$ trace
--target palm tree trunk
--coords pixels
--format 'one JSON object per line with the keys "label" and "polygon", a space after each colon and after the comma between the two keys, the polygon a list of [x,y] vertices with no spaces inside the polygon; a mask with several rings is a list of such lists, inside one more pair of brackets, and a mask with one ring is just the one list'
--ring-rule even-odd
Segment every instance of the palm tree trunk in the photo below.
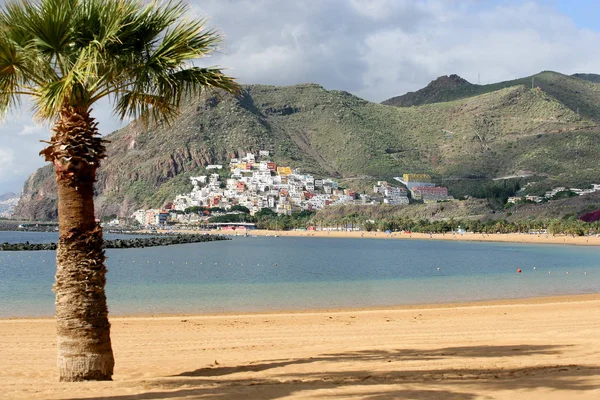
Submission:
{"label": "palm tree trunk", "polygon": [[101,139],[97,137],[96,124],[87,111],[65,107],[57,124],[49,147],[42,152],[48,161],[54,162],[58,187],[59,240],[57,252],[57,268],[55,285],[58,346],[58,364],[60,381],[111,380],[113,372],[114,362],[110,338],[110,327],[105,292],[106,273],[102,231],[95,221],[93,200],[95,175],[100,159],[104,157],[104,147]]}

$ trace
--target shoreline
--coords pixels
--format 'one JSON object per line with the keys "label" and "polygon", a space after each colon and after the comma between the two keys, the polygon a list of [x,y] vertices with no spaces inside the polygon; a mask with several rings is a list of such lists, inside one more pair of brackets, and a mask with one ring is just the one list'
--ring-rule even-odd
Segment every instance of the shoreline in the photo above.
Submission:
{"label": "shoreline", "polygon": [[[406,304],[385,306],[365,307],[301,309],[278,309],[259,311],[234,311],[199,313],[133,314],[125,314],[109,315],[110,320],[139,319],[149,319],[166,320],[184,318],[210,318],[233,317],[285,316],[304,315],[338,314],[357,313],[365,313],[391,311],[430,310],[438,310],[468,308],[486,308],[504,306],[526,306],[530,305],[593,302],[600,302],[600,293],[592,293],[588,294],[572,294],[548,296],[498,299],[454,302],[434,303]],[[11,321],[54,321],[54,316],[43,316],[41,317],[6,317],[0,318],[0,323]]]}
{"label": "shoreline", "polygon": [[303,231],[291,230],[287,231],[275,230],[264,230],[260,229],[232,231],[226,230],[212,230],[186,229],[166,230],[145,231],[123,233],[130,235],[140,234],[144,235],[161,234],[204,234],[230,236],[244,236],[247,231],[249,236],[274,237],[299,237],[332,238],[375,239],[422,240],[426,241],[435,240],[462,242],[483,242],[506,243],[537,244],[571,245],[578,246],[600,246],[600,236],[581,236],[538,234],[515,233],[501,234],[497,233],[485,234],[468,232],[463,234],[448,233],[444,234],[436,233],[431,234],[411,232],[395,232],[388,234],[381,232],[353,231]]}
{"label": "shoreline", "polygon": [[232,231],[224,230],[208,230],[204,231],[192,230],[178,230],[174,231],[162,230],[156,232],[165,233],[171,232],[188,234],[197,233],[207,233],[213,235],[236,236],[242,236],[247,232],[249,236],[274,237],[300,237],[333,238],[376,239],[420,240],[438,240],[462,242],[486,242],[509,243],[536,244],[571,245],[582,246],[600,246],[600,236],[579,236],[539,234],[521,234],[517,233],[501,234],[487,234],[473,233],[455,234],[451,233],[443,234],[410,233],[396,232],[389,234],[382,232],[350,231],[299,231],[293,230],[287,231],[265,230],[249,230]]}

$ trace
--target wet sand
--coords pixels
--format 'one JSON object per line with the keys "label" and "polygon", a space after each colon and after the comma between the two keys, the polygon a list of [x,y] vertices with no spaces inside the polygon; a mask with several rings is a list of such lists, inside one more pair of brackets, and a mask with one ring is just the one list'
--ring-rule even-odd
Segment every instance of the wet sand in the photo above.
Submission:
{"label": "wet sand", "polygon": [[24,319],[0,320],[0,398],[55,399],[102,398],[125,400],[134,399],[397,399],[600,399],[600,342],[597,338],[600,327],[600,294],[463,304],[428,305],[399,308],[186,316],[134,317],[111,318],[113,346],[117,363],[113,382],[58,383],[55,364],[55,333],[53,319]]}

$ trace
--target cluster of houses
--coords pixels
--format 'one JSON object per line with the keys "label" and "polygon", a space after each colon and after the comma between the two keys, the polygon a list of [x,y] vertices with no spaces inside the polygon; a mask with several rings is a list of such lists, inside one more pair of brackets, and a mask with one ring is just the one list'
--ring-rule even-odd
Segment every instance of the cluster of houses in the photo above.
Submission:
{"label": "cluster of houses", "polygon": [[[149,210],[141,209],[134,212],[131,216],[131,218],[135,219],[139,224],[144,226],[149,225],[166,225],[168,220],[173,217],[168,210],[148,209]],[[117,218],[116,220],[108,222],[108,225],[119,225],[119,219]]]}
{"label": "cluster of houses", "polygon": [[[279,214],[289,214],[304,210],[318,210],[330,205],[354,203],[359,204],[375,204],[406,205],[410,202],[409,198],[426,203],[453,200],[446,187],[435,186],[429,174],[407,173],[393,179],[405,185],[403,187],[393,186],[386,181],[378,181],[373,187],[374,195],[358,194],[353,190],[340,188],[337,181],[330,179],[318,179],[308,174],[302,174],[288,166],[278,166],[270,160],[268,151],[260,151],[258,155],[247,153],[244,157],[231,159],[228,166],[219,164],[206,166],[206,171],[213,171],[208,175],[198,176],[189,178],[193,187],[192,192],[176,196],[174,202],[162,209],[139,209],[130,216],[142,225],[166,225],[168,221],[184,223],[195,223],[208,217],[191,213],[180,212],[193,207],[216,208],[226,211],[235,205],[247,207],[252,215],[265,207]],[[561,192],[569,191],[581,196],[600,191],[600,184],[593,184],[590,189],[558,187],[546,192],[544,196],[516,196],[508,198],[508,203],[516,203],[520,201],[530,201],[538,203],[552,198]],[[107,225],[117,225],[123,221],[116,219]]]}
{"label": "cluster of houses", "polygon": [[[177,195],[171,207],[171,211],[183,211],[192,207],[200,207],[228,209],[235,205],[247,207],[252,215],[264,208],[268,208],[279,214],[289,214],[304,210],[317,210],[327,206],[354,202],[357,196],[356,192],[348,189],[342,191],[336,181],[331,179],[316,179],[312,175],[302,174],[288,166],[278,166],[270,160],[268,151],[260,151],[258,155],[249,152],[243,157],[230,160],[227,177],[222,176],[226,174],[213,172],[209,175],[190,177],[193,188],[190,193]],[[142,225],[163,225],[169,218],[191,223],[194,216],[177,214],[168,210],[138,210],[132,216]],[[205,170],[222,172],[227,167],[223,165],[208,165]]]}
{"label": "cluster of houses", "polygon": [[386,204],[396,205],[398,204],[402,205],[409,204],[409,201],[407,189],[399,187],[394,187],[390,185],[387,181],[378,181],[376,185],[373,186],[373,192],[382,196],[383,198],[383,203]]}
{"label": "cluster of houses", "polygon": [[407,173],[403,174],[402,178],[399,177],[393,178],[402,183],[410,192],[413,199],[422,201],[425,203],[452,200],[453,198],[448,195],[448,189],[445,187],[437,186],[433,183],[430,175],[426,174]]}
{"label": "cluster of houses", "polygon": [[142,225],[163,225],[170,221],[185,223],[194,223],[200,219],[199,215],[185,214],[180,212],[193,207],[228,209],[235,205],[247,207],[253,215],[265,207],[279,214],[289,214],[304,210],[318,210],[330,205],[354,203],[361,204],[409,204],[408,191],[414,199],[426,202],[449,200],[447,188],[435,186],[431,181],[431,176],[424,174],[404,174],[402,179],[395,178],[407,187],[395,187],[384,181],[380,181],[372,188],[376,196],[363,194],[359,195],[353,190],[339,188],[338,182],[332,179],[319,179],[286,166],[277,166],[269,157],[269,151],[260,151],[258,155],[248,152],[244,157],[231,159],[228,165],[207,165],[206,169],[210,174],[190,178],[193,188],[190,193],[177,195],[171,205],[164,210],[153,209],[147,210],[138,210],[131,216]]}
{"label": "cluster of houses", "polygon": [[507,202],[514,204],[521,201],[529,201],[539,203],[545,200],[549,200],[555,197],[558,193],[563,192],[570,192],[574,193],[579,196],[586,195],[596,192],[600,192],[600,184],[592,184],[592,187],[589,189],[582,189],[574,188],[558,187],[546,192],[545,192],[544,196],[533,196],[535,195],[517,196],[509,197]]}

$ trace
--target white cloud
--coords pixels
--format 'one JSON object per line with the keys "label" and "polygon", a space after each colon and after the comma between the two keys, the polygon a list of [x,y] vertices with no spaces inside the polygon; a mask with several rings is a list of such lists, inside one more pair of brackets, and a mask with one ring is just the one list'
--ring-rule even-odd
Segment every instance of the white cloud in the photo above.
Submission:
{"label": "white cloud", "polygon": [[0,179],[10,177],[14,170],[14,155],[12,150],[8,148],[0,148]]}
{"label": "white cloud", "polygon": [[44,160],[37,154],[45,145],[40,140],[49,138],[50,134],[49,128],[32,122],[32,118],[27,111],[11,113],[0,126],[0,194],[7,192],[20,192],[26,178],[38,168],[44,165]]}
{"label": "white cloud", "polygon": [[24,136],[34,135],[38,136],[42,134],[46,134],[49,132],[49,128],[40,124],[25,124],[21,130],[17,135]]}
{"label": "white cloud", "polygon": [[281,1],[277,0],[247,1],[226,1],[208,0],[193,2],[196,15],[207,16],[209,25],[224,33],[226,39],[220,53],[203,62],[231,68],[230,73],[244,83],[291,84],[307,82],[319,83],[330,89],[347,90],[373,101],[378,101],[422,87],[440,75],[456,73],[475,83],[479,74],[483,83],[517,78],[549,69],[567,73],[600,71],[600,55],[590,51],[600,38],[600,33],[580,28],[545,2],[491,2],[438,0],[434,1],[380,0]]}

